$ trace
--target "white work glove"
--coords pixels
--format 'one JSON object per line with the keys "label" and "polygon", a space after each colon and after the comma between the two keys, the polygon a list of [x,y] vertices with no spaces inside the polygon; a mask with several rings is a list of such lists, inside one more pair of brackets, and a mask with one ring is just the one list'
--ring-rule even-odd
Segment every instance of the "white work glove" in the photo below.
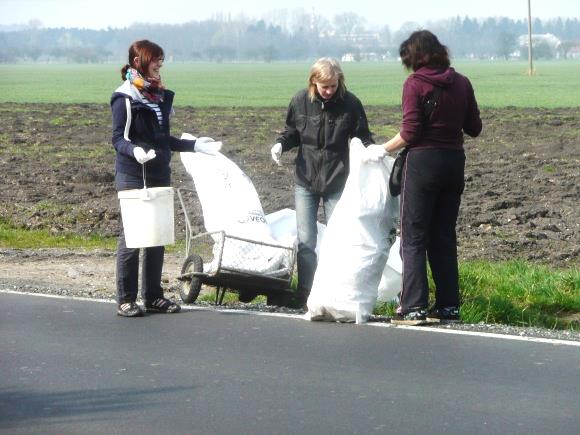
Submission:
{"label": "white work glove", "polygon": [[216,141],[212,138],[208,137],[200,137],[195,139],[197,143],[203,143],[214,142]]}
{"label": "white work glove", "polygon": [[387,153],[383,145],[372,144],[365,148],[362,157],[363,163],[374,162],[378,162],[382,160],[387,154]]}
{"label": "white work glove", "polygon": [[211,155],[215,155],[221,150],[222,146],[222,141],[215,141],[212,139],[207,137],[203,137],[196,140],[194,147],[194,151]]}
{"label": "white work glove", "polygon": [[138,163],[143,164],[150,160],[154,159],[156,156],[155,150],[151,149],[147,152],[146,153],[142,147],[134,147],[133,152],[134,156]]}
{"label": "white work glove", "polygon": [[212,142],[216,141],[212,138],[208,137],[199,137],[199,138],[189,133],[182,133],[181,138],[182,139],[193,141],[197,141],[199,143],[203,143]]}
{"label": "white work glove", "polygon": [[282,145],[281,143],[277,143],[271,147],[271,156],[273,160],[278,166],[282,166],[280,160],[283,151],[282,149]]}

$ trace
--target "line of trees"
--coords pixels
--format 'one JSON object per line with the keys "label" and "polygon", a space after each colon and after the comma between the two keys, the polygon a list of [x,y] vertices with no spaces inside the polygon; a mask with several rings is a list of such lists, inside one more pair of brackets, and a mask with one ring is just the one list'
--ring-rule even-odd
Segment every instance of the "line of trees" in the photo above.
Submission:
{"label": "line of trees", "polygon": [[[267,19],[256,21],[218,16],[206,21],[194,21],[180,25],[136,24],[126,28],[109,28],[105,30],[92,30],[73,28],[41,28],[39,22],[33,22],[25,29],[7,31],[0,28],[0,63],[29,62],[56,62],[94,63],[123,61],[130,42],[148,37],[163,46],[169,61],[249,61],[306,60],[323,55],[341,57],[349,53],[355,59],[393,59],[397,57],[399,44],[413,30],[426,27],[435,32],[450,49],[454,58],[508,58],[518,46],[518,36],[527,33],[527,21],[504,18],[473,19],[468,17],[458,17],[428,23],[422,26],[410,21],[394,32],[387,26],[372,30],[367,28],[365,19],[354,13],[335,15],[332,21],[317,15],[304,13],[296,15],[273,15]],[[533,24],[534,33],[552,33],[569,46],[580,44],[580,21],[576,19],[555,19],[543,21],[536,18]],[[559,55],[552,51],[539,51],[547,58]]]}

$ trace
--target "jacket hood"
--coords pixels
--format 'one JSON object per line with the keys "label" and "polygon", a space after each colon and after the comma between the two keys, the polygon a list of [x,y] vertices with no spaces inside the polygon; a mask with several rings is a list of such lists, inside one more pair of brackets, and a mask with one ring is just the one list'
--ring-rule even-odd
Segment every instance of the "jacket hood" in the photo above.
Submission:
{"label": "jacket hood", "polygon": [[451,86],[454,82],[456,78],[457,74],[453,67],[436,69],[428,67],[422,67],[415,71],[412,75],[419,80],[439,87],[444,88]]}
{"label": "jacket hood", "polygon": [[123,97],[128,97],[134,101],[146,103],[147,101],[139,92],[135,86],[131,85],[130,80],[125,80],[122,85],[117,88],[114,92],[111,98],[111,104],[116,98]]}

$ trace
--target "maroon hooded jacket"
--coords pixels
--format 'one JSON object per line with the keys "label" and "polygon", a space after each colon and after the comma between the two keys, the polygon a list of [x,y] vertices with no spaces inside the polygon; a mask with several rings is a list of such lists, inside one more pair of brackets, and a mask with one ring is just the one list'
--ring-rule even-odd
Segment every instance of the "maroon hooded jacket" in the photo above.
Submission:
{"label": "maroon hooded jacket", "polygon": [[[447,148],[463,150],[463,132],[472,137],[478,136],[482,129],[482,124],[479,110],[470,81],[464,76],[456,72],[453,68],[435,69],[428,67],[422,67],[410,75],[404,83],[402,96],[403,116],[400,132],[403,139],[413,148]],[[427,96],[432,93],[435,86],[442,88],[436,107],[432,113],[429,121],[425,120],[424,109],[424,102]]]}

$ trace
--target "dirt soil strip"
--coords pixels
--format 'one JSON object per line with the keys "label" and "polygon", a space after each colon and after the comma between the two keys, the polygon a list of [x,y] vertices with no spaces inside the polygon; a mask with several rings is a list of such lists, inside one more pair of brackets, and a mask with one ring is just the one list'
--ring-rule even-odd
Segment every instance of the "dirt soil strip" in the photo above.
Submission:
{"label": "dirt soil strip", "polygon": [[[505,108],[501,109],[482,108],[483,131],[480,137],[466,140],[466,183],[458,223],[459,256],[461,260],[510,260],[516,258],[557,267],[578,266],[580,255],[580,214],[577,207],[580,202],[580,110],[572,109]],[[25,228],[49,230],[56,235],[69,232],[87,236],[95,234],[114,237],[119,231],[119,210],[113,186],[114,172],[114,152],[110,140],[110,110],[107,105],[13,104],[0,104],[3,128],[0,138],[0,220]],[[189,107],[178,107],[172,125],[173,133],[178,136],[183,132],[207,135],[224,142],[223,152],[246,172],[255,185],[266,213],[293,207],[293,151],[282,156],[282,168],[271,162],[269,149],[283,125],[285,108],[216,108],[199,110]],[[372,131],[396,131],[400,122],[400,109],[396,107],[371,106],[366,109]],[[174,187],[194,188],[192,181],[176,154],[172,162]],[[193,213],[195,231],[203,231],[200,205],[194,195],[186,207]],[[182,212],[176,199],[178,238],[185,236]],[[388,138],[379,134],[375,138],[378,143]]]}

